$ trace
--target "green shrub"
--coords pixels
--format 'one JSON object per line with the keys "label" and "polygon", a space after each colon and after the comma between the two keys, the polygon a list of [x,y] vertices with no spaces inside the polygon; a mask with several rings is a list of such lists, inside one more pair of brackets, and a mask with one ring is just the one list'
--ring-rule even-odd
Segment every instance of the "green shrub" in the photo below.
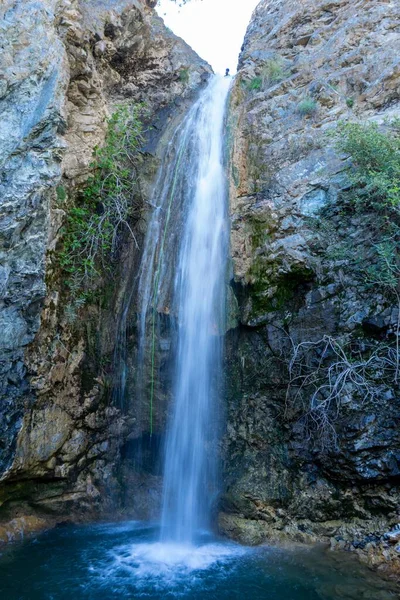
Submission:
{"label": "green shrub", "polygon": [[66,275],[66,282],[74,298],[86,297],[92,293],[94,281],[103,273],[110,272],[119,245],[121,230],[126,229],[134,236],[131,225],[139,216],[140,204],[137,200],[136,189],[135,163],[141,139],[142,128],[140,117],[142,106],[122,106],[110,117],[104,146],[95,149],[91,175],[87,181],[86,186],[74,205],[69,209],[63,232],[63,245],[58,257],[60,265]]}
{"label": "green shrub", "polygon": [[343,123],[338,126],[336,134],[336,145],[339,150],[350,156],[353,164],[351,177],[354,188],[353,193],[355,199],[373,207],[380,212],[392,209],[398,212],[400,204],[400,138],[397,128],[397,121],[387,125],[386,131],[380,129],[376,123],[359,124],[355,123]]}
{"label": "green shrub", "polygon": [[353,108],[354,104],[354,99],[350,97],[346,98],[346,104],[348,108]]}
{"label": "green shrub", "polygon": [[179,73],[179,77],[181,82],[184,83],[188,83],[189,81],[189,69],[187,68],[182,68]]}
{"label": "green shrub", "polygon": [[266,61],[262,69],[261,74],[262,83],[263,87],[277,83],[281,81],[290,75],[290,71],[286,68],[284,60],[279,56]]}
{"label": "green shrub", "polygon": [[301,101],[297,106],[297,111],[300,115],[305,116],[310,116],[316,113],[318,106],[314,99],[308,97]]}
{"label": "green shrub", "polygon": [[[380,127],[375,123],[340,123],[334,133],[337,149],[349,157],[351,161],[348,174],[351,185],[339,195],[337,209],[341,208],[342,220],[342,227],[346,228],[346,219],[351,219],[356,213],[363,228],[368,234],[361,244],[355,245],[344,236],[339,234],[338,250],[343,252],[346,257],[347,268],[352,277],[360,279],[360,284],[364,289],[378,287],[390,303],[394,298],[400,305],[400,136],[398,121],[391,121]],[[329,215],[321,214],[322,220],[329,219]]]}
{"label": "green shrub", "polygon": [[281,57],[277,57],[266,60],[261,69],[260,74],[249,81],[244,85],[251,91],[259,91],[284,79],[290,74],[289,70],[285,67],[285,63]]}
{"label": "green shrub", "polygon": [[65,201],[67,197],[67,193],[64,186],[62,185],[60,185],[56,187],[56,191],[57,201],[60,203],[66,202]]}
{"label": "green shrub", "polygon": [[257,91],[261,89],[262,87],[262,78],[260,77],[256,77],[249,81],[247,85],[247,86],[249,90],[253,91]]}

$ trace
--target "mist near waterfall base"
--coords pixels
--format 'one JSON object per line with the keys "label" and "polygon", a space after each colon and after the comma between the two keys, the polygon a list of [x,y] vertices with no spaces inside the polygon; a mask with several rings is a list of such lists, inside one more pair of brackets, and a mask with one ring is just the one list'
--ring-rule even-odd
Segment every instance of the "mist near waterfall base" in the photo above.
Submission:
{"label": "mist near waterfall base", "polygon": [[181,37],[204,59],[210,63],[216,73],[224,74],[226,68],[230,68],[231,74],[235,74],[241,46],[253,11],[258,4],[260,0],[193,0],[181,7],[170,0],[161,0],[156,12],[164,19],[166,25],[177,35]]}

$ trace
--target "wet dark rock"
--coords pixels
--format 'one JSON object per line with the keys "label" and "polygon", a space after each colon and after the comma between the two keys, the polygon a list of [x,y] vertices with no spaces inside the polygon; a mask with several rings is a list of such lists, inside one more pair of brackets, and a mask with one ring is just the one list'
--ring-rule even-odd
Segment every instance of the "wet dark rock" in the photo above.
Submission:
{"label": "wet dark rock", "polygon": [[368,318],[363,320],[362,325],[367,334],[374,335],[380,335],[384,334],[387,330],[389,326],[387,322],[382,315],[377,316]]}

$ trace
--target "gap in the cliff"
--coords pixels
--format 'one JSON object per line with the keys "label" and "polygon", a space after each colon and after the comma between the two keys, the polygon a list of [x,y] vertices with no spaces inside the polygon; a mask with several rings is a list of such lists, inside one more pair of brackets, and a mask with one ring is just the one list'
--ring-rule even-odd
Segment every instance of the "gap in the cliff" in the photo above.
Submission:
{"label": "gap in the cliff", "polygon": [[167,26],[177,35],[181,37],[204,59],[210,63],[216,73],[224,74],[226,67],[230,69],[231,74],[235,74],[241,46],[253,11],[260,0],[191,0],[186,4],[182,6],[170,0],[161,0],[157,10],[159,14],[164,20]]}

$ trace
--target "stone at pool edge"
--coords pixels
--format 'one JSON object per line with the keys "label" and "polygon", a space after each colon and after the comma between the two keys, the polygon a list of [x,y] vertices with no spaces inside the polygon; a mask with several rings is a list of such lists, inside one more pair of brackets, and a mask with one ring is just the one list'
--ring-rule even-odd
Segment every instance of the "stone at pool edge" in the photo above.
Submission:
{"label": "stone at pool edge", "polygon": [[21,540],[28,535],[41,532],[49,527],[49,523],[43,519],[33,516],[27,516],[23,517],[18,517],[4,524],[0,524],[0,545]]}

